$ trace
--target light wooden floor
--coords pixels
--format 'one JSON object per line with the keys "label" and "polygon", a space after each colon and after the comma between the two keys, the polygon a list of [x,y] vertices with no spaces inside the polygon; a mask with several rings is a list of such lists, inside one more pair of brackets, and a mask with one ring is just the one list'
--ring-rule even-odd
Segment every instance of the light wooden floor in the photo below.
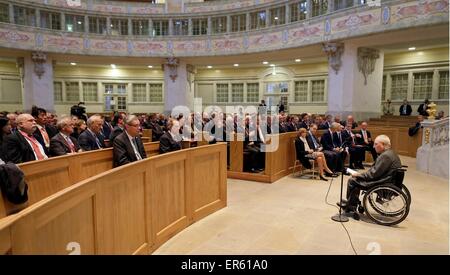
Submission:
{"label": "light wooden floor", "polygon": [[[325,204],[324,199],[330,182],[295,178],[289,175],[273,184],[268,184],[235,180],[228,180],[228,206],[182,231],[158,249],[154,254],[354,254],[347,235],[340,223],[334,222],[329,218],[337,212],[335,208]],[[356,221],[352,219],[345,224],[358,254],[369,254],[374,251],[373,247],[382,254],[449,254],[449,185],[447,180],[427,175],[415,170],[415,159],[402,156],[402,163],[410,166],[405,181],[412,194],[411,210],[408,218],[396,227],[386,227],[370,223],[362,220]],[[340,180],[333,180],[328,201],[334,204],[339,199]]]}

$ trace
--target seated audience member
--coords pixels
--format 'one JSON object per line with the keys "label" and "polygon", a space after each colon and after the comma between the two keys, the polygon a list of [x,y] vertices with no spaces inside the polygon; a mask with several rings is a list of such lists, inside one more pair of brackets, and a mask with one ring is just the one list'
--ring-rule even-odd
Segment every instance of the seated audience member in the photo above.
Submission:
{"label": "seated audience member", "polygon": [[445,118],[444,111],[442,110],[440,111],[439,111],[437,116],[436,117],[437,120]]}
{"label": "seated audience member", "polygon": [[137,116],[133,115],[129,115],[126,119],[125,126],[125,130],[114,139],[113,148],[113,155],[114,167],[116,167],[130,163],[136,161],[144,159],[147,157],[141,138],[139,136],[139,131],[140,121]]}
{"label": "seated audience member", "polygon": [[[336,153],[332,151],[324,150],[320,143],[319,138],[317,138],[317,132],[318,126],[315,124],[311,124],[307,135],[306,138],[308,142],[310,149],[315,150],[313,151],[323,152],[327,163],[327,165],[330,169],[331,170],[336,171],[338,157]],[[333,175],[337,176],[337,174],[330,175],[326,174],[328,176],[333,176]]]}
{"label": "seated audience member", "polygon": [[363,163],[362,163],[364,159],[365,150],[362,145],[357,145],[355,141],[356,141],[356,137],[354,133],[352,132],[352,128],[351,124],[347,124],[347,125],[343,131],[342,130],[342,135],[343,141],[347,146],[350,157],[349,162],[349,168],[354,169],[364,169]]}
{"label": "seated audience member", "polygon": [[336,160],[336,166],[334,171],[337,172],[343,171],[345,159],[346,157],[346,153],[344,149],[340,147],[340,144],[336,142],[338,138],[335,138],[339,136],[335,132],[340,131],[341,127],[340,123],[334,122],[333,122],[328,130],[324,132],[321,138],[321,142],[323,149],[332,152],[334,152]]}
{"label": "seated audience member", "polygon": [[[103,134],[104,138],[105,139],[109,139],[113,130],[113,127],[111,123],[111,116],[107,115],[104,117],[104,121],[102,126],[101,133]],[[109,142],[112,144],[112,141]]]}
{"label": "seated audience member", "polygon": [[261,144],[265,142],[264,137],[259,124],[259,120],[256,118],[256,123],[254,122],[255,118],[250,116],[245,117],[245,137],[243,147],[244,145],[244,152],[247,152],[249,156],[249,160],[247,163],[246,168],[255,173],[263,171],[265,166],[265,153],[261,151]]}
{"label": "seated audience member", "polygon": [[37,140],[33,135],[37,128],[36,123],[34,117],[29,114],[22,114],[17,117],[17,131],[7,136],[4,142],[3,147],[3,151],[6,157],[6,160],[15,163],[20,163],[29,161],[47,159],[48,157],[42,145]]}
{"label": "seated audience member", "polygon": [[428,99],[426,99],[425,98],[424,103],[420,104],[417,111],[419,114],[420,115],[425,116],[423,117],[428,117],[428,115],[427,111],[429,103],[430,103]]}
{"label": "seated audience member", "polygon": [[383,105],[383,114],[386,115],[393,115],[394,113],[394,109],[391,103],[391,100],[388,99]]}
{"label": "seated audience member", "polygon": [[17,129],[17,122],[16,124],[17,115],[14,113],[9,113],[8,112],[7,117],[9,120],[11,127],[11,133],[14,133]]}
{"label": "seated audience member", "polygon": [[0,117],[0,158],[2,159],[6,159],[4,155],[3,148],[3,142],[6,137],[7,136],[11,134],[11,125],[9,119],[6,117]]}
{"label": "seated audience member", "polygon": [[408,133],[411,137],[417,134],[420,129],[423,128],[422,124],[420,124],[424,121],[424,117],[421,115],[420,114],[417,118],[417,121],[415,125],[409,128]]}
{"label": "seated audience member", "polygon": [[327,115],[325,118],[325,120],[322,124],[318,125],[318,129],[323,130],[323,129],[327,129],[331,128],[332,121],[333,123],[332,117],[331,115]]}
{"label": "seated audience member", "polygon": [[168,131],[163,134],[160,139],[160,146],[159,151],[161,154],[165,153],[182,149],[181,141],[182,139],[179,133],[180,126],[178,121],[175,119],[169,119],[167,126]]}
{"label": "seated audience member", "polygon": [[114,115],[112,125],[113,123],[114,127],[109,137],[109,141],[111,145],[112,144],[114,143],[114,139],[124,131],[124,122],[126,118],[126,115],[123,113],[115,113]]}
{"label": "seated audience member", "polygon": [[328,167],[323,153],[319,151],[315,151],[309,147],[309,144],[306,138],[308,131],[304,128],[300,128],[297,138],[295,140],[295,146],[297,158],[302,164],[306,169],[311,169],[312,167],[310,160],[316,160],[318,164],[319,168],[319,176],[321,180],[326,181],[328,180],[324,176],[324,170],[329,176],[333,175],[333,173]]}
{"label": "seated audience member", "polygon": [[78,138],[86,129],[87,128],[86,123],[84,120],[80,119],[77,118],[79,117],[73,116],[72,115],[72,120],[74,124],[74,132],[70,135],[78,140]]}
{"label": "seated audience member", "polygon": [[347,201],[344,201],[342,206],[346,212],[350,212],[355,211],[359,201],[359,196],[361,188],[368,188],[385,183],[390,177],[395,170],[402,167],[400,159],[396,153],[391,148],[390,140],[386,135],[381,135],[376,137],[374,144],[375,149],[379,156],[374,165],[366,172],[354,174],[352,176],[348,181],[347,192]]}
{"label": "seated audience member", "polygon": [[279,124],[279,130],[278,128],[279,133],[284,133],[288,132],[288,129],[286,121],[286,116],[280,115],[278,116]]}
{"label": "seated audience member", "polygon": [[399,110],[400,116],[410,116],[412,112],[412,108],[411,106],[405,98],[403,102],[404,103],[400,106]]}
{"label": "seated audience member", "polygon": [[160,137],[164,134],[164,131],[160,124],[158,123],[158,119],[157,114],[154,114],[154,113],[149,116],[146,127],[147,129],[151,129],[152,131],[152,141],[159,141]]}
{"label": "seated audience member", "polygon": [[307,113],[303,113],[302,115],[301,113],[301,121],[300,128],[304,128],[308,130],[309,128],[309,115]]}
{"label": "seated audience member", "polygon": [[33,106],[31,111],[31,115],[35,118],[36,124],[36,130],[33,134],[36,139],[43,147],[47,155],[49,154],[50,140],[57,131],[52,128],[54,127],[49,127],[47,121],[47,113],[45,109],[34,106]]}
{"label": "seated audience member", "polygon": [[353,116],[349,115],[348,117],[347,115],[347,120],[341,122],[341,126],[342,124],[345,128],[349,123],[351,125],[351,129],[355,129],[357,127],[357,123],[354,120]]}
{"label": "seated audience member", "polygon": [[73,132],[73,121],[71,117],[63,117],[57,122],[57,126],[59,133],[52,138],[50,142],[50,156],[59,156],[77,152],[81,151],[77,141],[74,137],[70,136]]}
{"label": "seated audience member", "polygon": [[[355,134],[356,138],[356,144],[358,145],[362,145],[365,151],[370,151],[372,155],[373,160],[376,161],[377,157],[377,154],[373,146],[373,142],[371,138],[371,133],[367,129],[368,125],[365,121],[360,124],[361,129]],[[364,160],[365,158],[365,153],[364,155]]]}
{"label": "seated audience member", "polygon": [[339,123],[340,125],[341,121],[341,117],[338,115],[337,114],[334,118],[334,122]]}
{"label": "seated audience member", "polygon": [[87,129],[79,136],[78,141],[79,145],[83,151],[88,151],[100,149],[105,148],[104,140],[102,138],[100,134],[101,129],[103,124],[103,121],[99,115],[92,115],[87,121]]}
{"label": "seated audience member", "polygon": [[[287,131],[290,132],[295,132],[299,129],[297,125],[298,121],[298,117],[294,116],[288,116]],[[297,118],[297,123],[296,121]]]}

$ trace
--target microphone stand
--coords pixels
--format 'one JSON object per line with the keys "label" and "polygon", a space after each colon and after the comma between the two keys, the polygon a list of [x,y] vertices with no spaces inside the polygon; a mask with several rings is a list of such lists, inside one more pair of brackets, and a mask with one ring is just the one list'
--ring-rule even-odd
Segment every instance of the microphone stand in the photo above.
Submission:
{"label": "microphone stand", "polygon": [[[343,185],[344,175],[345,171],[344,160],[342,157],[341,159],[342,164],[341,179],[340,194],[339,213],[331,217],[332,220],[338,222],[348,222],[349,220],[349,218],[342,213],[342,201]],[[345,142],[344,143],[345,145]]]}

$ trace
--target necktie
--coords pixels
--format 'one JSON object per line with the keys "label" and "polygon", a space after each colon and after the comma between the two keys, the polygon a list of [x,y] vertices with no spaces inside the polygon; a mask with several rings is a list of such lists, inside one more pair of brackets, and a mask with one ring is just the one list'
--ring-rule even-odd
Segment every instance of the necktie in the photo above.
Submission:
{"label": "necktie", "polygon": [[26,134],[22,132],[20,132],[30,143],[32,146],[32,148],[38,160],[41,160],[47,158],[47,156],[41,152],[40,148],[39,147],[38,142],[32,135],[31,137]]}
{"label": "necktie", "polygon": [[366,131],[363,131],[363,135],[365,143],[368,143],[368,139],[367,136]]}
{"label": "necktie", "polygon": [[133,140],[135,154],[137,158],[137,160],[142,160],[142,156],[140,154],[138,150],[137,141],[136,143],[136,138],[132,138],[132,142]]}
{"label": "necktie", "polygon": [[44,142],[46,147],[49,147],[50,142],[49,137],[44,127],[38,127],[40,131],[42,136],[43,136]]}
{"label": "necktie", "polygon": [[66,139],[70,149],[73,154],[75,151],[75,147],[69,136],[68,135]]}

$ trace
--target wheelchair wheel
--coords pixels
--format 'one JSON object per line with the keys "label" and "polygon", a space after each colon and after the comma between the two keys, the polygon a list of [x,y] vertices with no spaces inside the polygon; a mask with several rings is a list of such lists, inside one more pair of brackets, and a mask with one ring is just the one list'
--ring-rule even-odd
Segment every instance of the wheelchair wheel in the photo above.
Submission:
{"label": "wheelchair wheel", "polygon": [[365,212],[369,218],[378,224],[388,226],[397,224],[403,221],[407,216],[409,212],[409,199],[405,193],[397,187],[390,184],[386,184],[382,185],[376,186],[366,192],[363,201]]}
{"label": "wheelchair wheel", "polygon": [[402,184],[401,187],[401,191],[407,196],[408,200],[408,204],[410,205],[411,203],[411,196],[410,192],[404,184]]}

